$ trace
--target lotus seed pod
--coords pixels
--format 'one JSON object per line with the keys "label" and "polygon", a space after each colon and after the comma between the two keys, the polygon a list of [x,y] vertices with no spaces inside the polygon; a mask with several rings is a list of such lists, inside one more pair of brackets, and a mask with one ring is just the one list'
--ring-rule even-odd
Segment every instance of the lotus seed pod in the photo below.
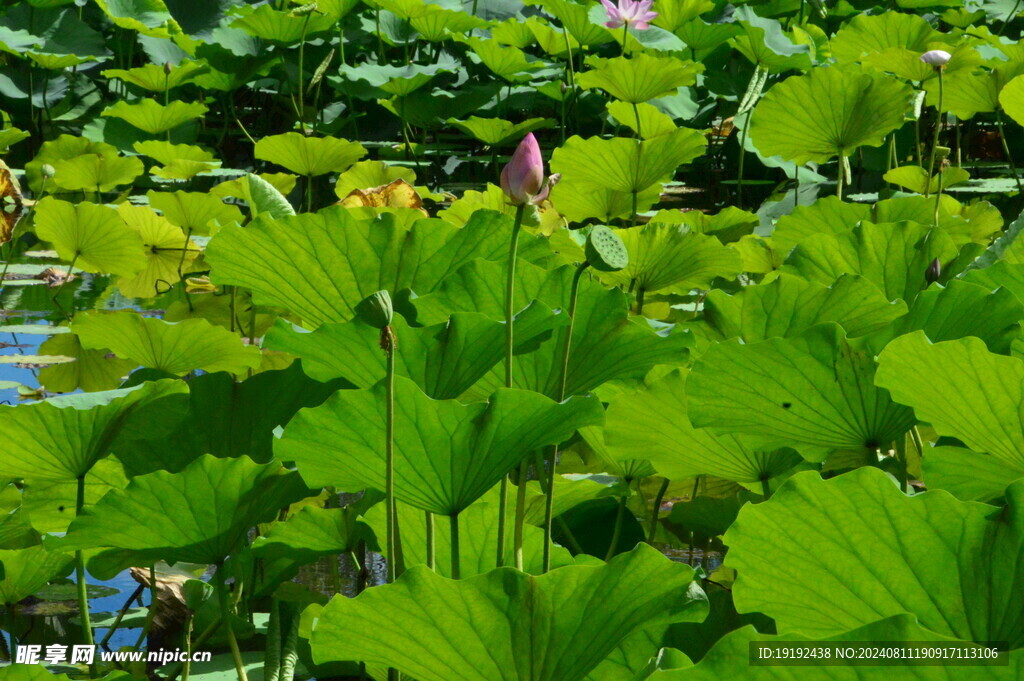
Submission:
{"label": "lotus seed pod", "polygon": [[590,266],[600,271],[610,272],[624,269],[629,264],[628,252],[620,237],[612,230],[605,226],[596,226],[591,231],[585,246],[585,255]]}
{"label": "lotus seed pod", "polygon": [[942,50],[931,50],[922,54],[920,58],[922,62],[938,69],[943,67],[947,64],[951,57],[950,53]]}
{"label": "lotus seed pod", "polygon": [[925,280],[930,284],[935,282],[941,277],[941,263],[938,257],[931,261],[925,273]]}
{"label": "lotus seed pod", "polygon": [[52,179],[55,175],[55,169],[52,165],[48,164],[43,164],[40,170],[42,177],[46,179]]}
{"label": "lotus seed pod", "polygon": [[383,290],[372,294],[358,304],[355,311],[360,318],[375,328],[382,329],[390,325],[393,317],[393,308],[391,299],[388,291]]}

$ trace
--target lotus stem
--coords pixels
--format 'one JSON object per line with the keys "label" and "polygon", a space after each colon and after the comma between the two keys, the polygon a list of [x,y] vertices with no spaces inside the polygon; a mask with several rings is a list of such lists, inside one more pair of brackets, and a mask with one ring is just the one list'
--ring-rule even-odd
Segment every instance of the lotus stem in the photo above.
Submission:
{"label": "lotus stem", "polygon": [[[69,321],[71,318],[70,312],[65,311],[59,300],[59,296],[67,284],[71,279],[73,275],[73,268],[77,262],[78,254],[77,252],[72,258],[66,276],[57,289],[51,297],[51,300],[65,316]],[[82,483],[84,486],[84,478]]]}
{"label": "lotus stem", "polygon": [[762,494],[766,501],[771,495],[771,490],[768,477],[764,477],[761,480]]}
{"label": "lotus stem", "polygon": [[272,598],[266,634],[266,647],[264,661],[264,681],[278,681],[280,672],[281,660],[281,606],[278,598]]}
{"label": "lotus stem", "polygon": [[624,494],[620,499],[615,519],[613,533],[605,559],[606,563],[616,554],[621,535],[627,502],[628,494]]}
{"label": "lotus stem", "polygon": [[936,105],[937,115],[927,170],[927,175],[925,189],[925,196],[929,196],[931,180],[934,172],[936,156],[941,129],[943,97],[943,68],[937,68],[938,86],[938,100]]}
{"label": "lotus stem", "polygon": [[299,613],[286,605],[284,614],[288,614],[288,628],[283,640],[282,645],[281,665],[278,677],[279,681],[290,681],[294,678],[296,665],[298,658],[297,642],[298,640],[298,630],[300,622]]}
{"label": "lotus stem", "polygon": [[750,113],[748,113],[744,127],[740,134],[739,151],[737,174],[737,182],[736,191],[737,207],[743,209],[743,201],[742,197],[744,173],[744,165],[746,153],[745,149],[750,119]]}
{"label": "lotus stem", "polygon": [[1014,179],[1019,193],[1023,192],[1022,188],[1021,181],[1017,172],[1016,164],[1007,142],[1004,127],[1002,116],[998,107],[995,111],[996,119],[1003,150],[1006,156]]}
{"label": "lotus stem", "polygon": [[658,525],[659,513],[662,503],[670,482],[668,478],[664,478],[655,497],[648,533],[647,544],[653,544],[655,539]]}
{"label": "lotus stem", "polygon": [[146,640],[151,629],[155,616],[158,600],[157,595],[155,565],[156,564],[152,564],[149,569],[150,589],[150,603],[144,625],[136,642],[135,649],[137,651],[141,649],[143,644]]}
{"label": "lotus stem", "polygon": [[304,59],[306,36],[311,12],[307,12],[304,17],[302,31],[299,46],[298,85],[297,100],[293,97],[293,106],[295,107],[302,133],[306,135],[306,131],[304,111],[304,89],[303,85],[304,75]]}
{"label": "lotus stem", "polygon": [[[83,550],[77,550],[75,554],[75,565],[79,611],[79,615],[83,632],[83,641],[85,645],[93,646],[94,642],[89,609],[88,590]],[[76,512],[76,518],[81,516],[85,501],[85,473],[77,477]]]}
{"label": "lotus stem", "polygon": [[451,579],[460,579],[460,551],[459,536],[458,511],[449,516],[450,520],[450,534],[451,556]]}
{"label": "lotus stem", "polygon": [[223,561],[217,564],[215,575],[216,584],[215,584],[219,602],[221,615],[221,622],[223,623],[239,681],[248,681],[245,667],[234,631],[230,610],[229,600],[224,571]]}
{"label": "lotus stem", "polygon": [[426,562],[428,567],[432,570],[436,570],[435,559],[435,542],[434,519],[433,514],[429,511],[425,511],[426,539]]}
{"label": "lotus stem", "polygon": [[628,57],[629,55],[627,45],[629,34],[628,32],[629,24],[625,23],[623,27],[622,57]]}
{"label": "lotus stem", "polygon": [[17,614],[16,612],[17,604],[11,603],[6,605],[6,613],[7,627],[10,638],[10,659],[12,663],[17,659],[17,655],[19,643],[16,632],[17,620]]}
{"label": "lotus stem", "polygon": [[394,497],[394,415],[395,337],[391,327],[387,326],[383,331],[387,351],[386,386],[386,433],[385,444],[386,466],[386,482],[385,486],[386,520],[387,582],[394,582],[397,575],[397,510]]}
{"label": "lotus stem", "polygon": [[841,148],[839,152],[837,167],[837,182],[836,195],[841,202],[842,198],[842,193],[845,176],[845,168],[844,157]]}
{"label": "lotus stem", "polygon": [[186,619],[184,625],[184,647],[186,654],[186,658],[182,665],[182,677],[183,681],[188,681],[190,674],[192,651],[193,647],[192,644],[193,622],[194,624],[193,614],[190,612],[186,614]]}
{"label": "lotus stem", "polygon": [[519,570],[523,570],[524,561],[523,556],[523,543],[525,519],[526,492],[529,469],[528,459],[524,459],[520,464],[517,483],[515,517],[513,541],[514,567]]}

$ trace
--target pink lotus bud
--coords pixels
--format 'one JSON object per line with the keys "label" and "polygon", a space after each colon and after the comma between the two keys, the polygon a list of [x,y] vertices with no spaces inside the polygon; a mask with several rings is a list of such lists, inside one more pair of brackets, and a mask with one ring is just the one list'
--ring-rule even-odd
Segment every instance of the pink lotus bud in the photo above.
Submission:
{"label": "pink lotus bud", "polygon": [[938,68],[945,66],[951,57],[950,53],[942,50],[931,50],[922,54],[920,58],[923,63]]}
{"label": "pink lotus bud", "polygon": [[514,205],[519,205],[530,203],[540,193],[544,183],[544,166],[539,146],[533,134],[529,133],[524,138],[501,173],[500,181],[502,189]]}

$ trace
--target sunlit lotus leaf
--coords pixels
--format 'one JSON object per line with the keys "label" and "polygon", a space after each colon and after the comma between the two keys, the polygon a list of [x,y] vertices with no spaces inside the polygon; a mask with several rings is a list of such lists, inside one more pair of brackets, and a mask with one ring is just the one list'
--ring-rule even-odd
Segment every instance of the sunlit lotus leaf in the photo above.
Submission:
{"label": "sunlit lotus leaf", "polygon": [[166,380],[147,383],[127,389],[62,396],[16,407],[1,406],[0,433],[10,449],[19,455],[0,459],[0,478],[25,478],[30,481],[72,481],[85,474],[100,459],[108,455],[117,439],[125,441],[163,436],[183,416],[187,400],[187,385],[180,381]]}
{"label": "sunlit lotus leaf", "polygon": [[614,40],[606,27],[590,22],[587,6],[564,0],[531,0],[528,4],[536,4],[540,6],[548,13],[555,17],[577,43],[588,46],[595,46],[610,42]]}
{"label": "sunlit lotus leaf", "polygon": [[128,298],[151,298],[165,292],[181,278],[179,273],[183,274],[193,271],[192,265],[199,254],[199,249],[191,240],[187,240],[181,229],[145,206],[134,206],[127,202],[118,206],[118,213],[130,228],[137,230],[142,240],[146,256],[146,266],[132,277],[118,279],[117,288]]}
{"label": "sunlit lotus leaf", "polygon": [[716,5],[710,0],[663,0],[658,6],[658,17],[652,22],[656,25],[669,31],[674,32],[686,25],[701,15],[714,9]]}
{"label": "sunlit lotus leaf", "polygon": [[523,51],[515,47],[503,47],[494,42],[475,37],[459,39],[471,48],[473,56],[481,62],[495,74],[507,81],[514,83],[523,82],[529,80],[533,77],[530,72],[543,67],[543,62],[529,60]]}
{"label": "sunlit lotus leaf", "polygon": [[763,155],[776,155],[799,164],[810,162],[826,163],[838,156],[849,156],[861,146],[880,146],[888,134],[903,125],[905,114],[910,110],[912,91],[909,86],[883,74],[863,71],[855,67],[814,68],[808,74],[792,76],[771,88],[754,110],[750,131],[750,140]]}
{"label": "sunlit lotus leaf", "polygon": [[721,45],[742,32],[742,28],[735,23],[708,23],[698,17],[673,32],[682,40],[692,52],[691,59],[702,59]]}
{"label": "sunlit lotus leaf", "polygon": [[127,70],[121,69],[111,69],[103,71],[102,75],[108,78],[116,78],[155,93],[163,93],[190,81],[199,75],[208,71],[210,67],[193,61],[183,61],[166,71],[163,65],[149,64]]}
{"label": "sunlit lotus leaf", "polygon": [[198,146],[185,144],[175,144],[160,140],[151,140],[142,142],[134,142],[133,147],[136,151],[153,159],[164,165],[168,165],[176,161],[213,162],[217,162],[213,153]]}
{"label": "sunlit lotus leaf", "polygon": [[833,56],[841,63],[856,62],[864,55],[883,51],[890,48],[904,48],[919,54],[928,50],[932,44],[943,40],[945,36],[934,29],[931,24],[919,15],[887,11],[874,15],[863,14],[852,16],[831,40]]}
{"label": "sunlit lotus leaf", "polygon": [[138,366],[135,362],[124,360],[111,355],[107,349],[84,349],[76,335],[68,333],[49,338],[40,345],[39,351],[46,354],[67,356],[75,358],[74,362],[52,366],[41,369],[38,376],[40,384],[49,391],[59,393],[70,393],[80,389],[86,392],[92,392],[116,389],[130,372]]}
{"label": "sunlit lotus leaf", "polygon": [[830,450],[867,453],[886,448],[915,424],[913,411],[893,402],[888,392],[873,385],[875,369],[873,353],[847,341],[842,330],[836,324],[820,324],[795,337],[744,344],[735,340],[713,345],[697,361],[686,381],[690,420],[696,428],[711,427],[715,432],[747,435],[758,448],[773,449],[787,446],[797,448],[805,458],[821,461]]}
{"label": "sunlit lotus leaf", "polygon": [[486,25],[484,21],[465,12],[440,8],[429,5],[425,5],[422,10],[410,19],[410,24],[417,32],[422,39],[431,42],[440,42],[449,38],[451,34],[459,34],[466,33]]}
{"label": "sunlit lotus leaf", "polygon": [[1024,463],[1010,462],[1000,457],[978,453],[962,447],[946,446],[935,446],[927,449],[927,456],[922,459],[923,476],[929,489],[943,489],[963,501],[978,501],[990,503],[1001,503],[1009,482],[1024,478]]}
{"label": "sunlit lotus leaf", "polygon": [[700,64],[671,57],[654,57],[641,53],[630,58],[620,57],[610,59],[588,58],[592,68],[578,75],[576,81],[582,89],[599,88],[615,98],[630,103],[639,103],[670,94],[679,88],[695,84],[698,74],[703,70]]}
{"label": "sunlit lotus leaf", "polygon": [[[965,120],[973,118],[977,113],[990,113],[1006,106],[1006,102],[1001,101],[1002,92],[1017,77],[1024,73],[1024,62],[1012,61],[998,66],[990,70],[972,69],[963,69],[955,71],[944,77],[943,110],[948,111]],[[928,94],[926,102],[929,106],[938,106],[938,84],[935,80],[926,82],[925,87]],[[1013,109],[1012,89],[1006,98]]]}
{"label": "sunlit lotus leaf", "polygon": [[265,533],[261,534],[252,544],[253,555],[264,560],[273,560],[280,557],[287,557],[302,563],[312,563],[322,557],[351,551],[370,534],[367,524],[356,520],[351,508],[322,508],[309,506],[283,521],[274,522]]}
{"label": "sunlit lotus leaf", "polygon": [[453,118],[448,120],[448,123],[483,143],[492,146],[499,146],[517,143],[525,134],[542,128],[553,127],[555,121],[544,118],[531,118],[518,123],[514,123],[498,118],[482,118],[475,116],[471,116],[463,122]]}
{"label": "sunlit lotus leaf", "polygon": [[318,138],[310,137],[294,132],[260,138],[256,145],[254,157],[280,165],[297,174],[307,176],[315,176],[346,170],[367,153],[366,149],[359,143],[331,137]]}
{"label": "sunlit lotus leaf", "polygon": [[[872,52],[862,56],[861,61],[865,66],[892,73],[907,80],[921,82],[937,78],[933,67],[921,61],[921,52],[904,47],[889,47],[877,52]],[[965,44],[956,48],[945,46],[952,56],[945,67],[944,78],[955,76],[960,69],[969,71],[983,63],[982,55],[971,45]],[[955,97],[960,93],[950,93]],[[931,88],[931,82],[925,86]]]}
{"label": "sunlit lotus leaf", "polygon": [[729,39],[729,45],[745,57],[753,64],[763,71],[777,73],[793,69],[805,70],[811,67],[811,50],[809,45],[796,43],[793,36],[783,30],[781,23],[777,20],[760,16],[750,6],[742,5],[736,9],[734,16],[739,29],[737,35]]}
{"label": "sunlit lotus leaf", "polygon": [[84,202],[73,204],[46,196],[36,206],[36,232],[40,238],[53,244],[62,259],[69,262],[74,261],[75,267],[90,272],[99,272],[131,276],[146,266],[146,260],[142,240],[138,232],[128,227],[120,218],[116,210],[107,206]]}
{"label": "sunlit lotus leaf", "polygon": [[255,464],[247,456],[228,460],[205,455],[177,474],[161,471],[135,477],[125,489],[112,491],[72,522],[66,535],[54,544],[64,551],[101,547],[130,550],[138,563],[147,564],[157,560],[212,564],[220,562],[242,546],[251,527],[275,518],[281,509],[311,494],[297,474],[286,470],[276,463]]}
{"label": "sunlit lotus leaf", "polygon": [[69,160],[61,160],[52,164],[56,172],[51,182],[61,189],[70,191],[109,192],[119,186],[132,184],[144,171],[144,166],[138,157],[121,157],[114,155],[85,154]]}
{"label": "sunlit lotus leaf", "polygon": [[[602,566],[569,566],[535,577],[506,568],[463,580],[448,580],[421,566],[410,570],[395,584],[372,589],[354,599],[338,596],[324,609],[313,632],[313,658],[320,663],[332,660],[358,660],[395,668],[422,681],[487,681],[501,677],[510,681],[581,681],[633,631],[677,621],[701,621],[707,612],[706,596],[694,582],[691,567],[670,561],[649,546],[642,545]],[[435,618],[439,607],[449,614],[442,623]],[[368,627],[352,630],[351,621],[365,622]],[[450,608],[451,603],[460,603],[459,609]]]}
{"label": "sunlit lotus leaf", "polygon": [[[42,192],[42,182],[41,167],[45,164],[54,165],[56,161],[71,159],[84,154],[94,154],[108,156],[116,156],[119,152],[114,146],[101,142],[92,142],[85,138],[65,134],[43,143],[36,157],[25,165],[25,177],[30,188],[35,192]],[[52,182],[47,181],[47,185],[53,187]]]}
{"label": "sunlit lotus leaf", "polygon": [[624,138],[603,139],[598,137],[583,139],[575,135],[555,150],[551,163],[552,170],[562,174],[565,180],[583,182],[623,193],[639,192],[660,181],[670,179],[679,165],[689,162],[702,155],[707,144],[704,135],[695,130],[680,128],[671,134],[662,136],[654,143],[638,145],[636,140]]}
{"label": "sunlit lotus leaf", "polygon": [[911,191],[923,194],[936,192],[964,182],[970,179],[970,173],[962,168],[952,167],[935,174],[929,178],[927,171],[919,166],[904,166],[887,171],[882,178],[887,182],[893,183]]}
{"label": "sunlit lotus leaf", "polygon": [[677,127],[673,119],[650,104],[644,103],[637,104],[634,111],[634,106],[626,102],[618,101],[611,101],[606,105],[610,115],[620,124],[640,134],[647,140],[674,132]]}
{"label": "sunlit lotus leaf", "polygon": [[826,481],[816,471],[797,473],[765,503],[746,505],[723,539],[729,550],[726,564],[739,572],[733,593],[738,612],[761,612],[775,619],[780,633],[795,632],[816,637],[831,636],[896,614],[911,613],[922,626],[940,635],[978,642],[1007,641],[1011,649],[1024,646],[1024,613],[1016,605],[1024,595],[1024,583],[1016,567],[1024,557],[1024,483],[1017,482],[1008,489],[1008,505],[1001,513],[984,504],[959,501],[944,491],[931,491],[912,497],[902,493],[894,481],[876,467],[864,467]]}
{"label": "sunlit lotus leaf", "polygon": [[809,280],[829,285],[844,273],[859,274],[882,290],[888,299],[912,300],[928,283],[925,278],[929,264],[937,257],[941,263],[949,263],[957,256],[957,248],[948,235],[913,222],[884,223],[880,224],[864,221],[854,229],[838,234],[822,234],[803,240],[789,255],[784,270],[795,273]]}
{"label": "sunlit lotus leaf", "polygon": [[213,194],[202,192],[165,192],[151,191],[146,193],[152,208],[161,212],[168,221],[191,234],[208,235],[218,227],[234,224],[241,224],[243,220],[241,212],[236,206],[225,203]]}
{"label": "sunlit lotus leaf", "polygon": [[637,391],[617,395],[612,398],[605,418],[604,437],[609,452],[618,460],[649,459],[659,474],[673,480],[684,480],[700,475],[711,475],[728,480],[751,483],[769,479],[785,472],[801,459],[792,449],[775,452],[757,450],[745,443],[741,437],[729,433],[717,434],[706,428],[696,429],[690,423],[685,392],[686,374],[677,370]]}
{"label": "sunlit lotus leaf", "polygon": [[[461,226],[467,223],[477,211],[484,210],[499,212],[513,219],[517,208],[508,201],[507,197],[498,185],[487,183],[485,191],[467,190],[445,209],[438,211],[437,217],[453,224]],[[540,234],[549,236],[559,234],[566,237],[565,232],[559,229],[565,224],[562,216],[555,210],[550,201],[544,201],[537,208],[536,215],[532,215],[533,210],[524,214],[524,222],[528,228],[537,227]],[[576,251],[582,256],[582,250],[577,243],[574,251],[573,246],[576,242],[569,238],[558,243],[557,249],[568,257]]]}
{"label": "sunlit lotus leaf", "polygon": [[71,571],[74,561],[73,557],[63,553],[52,552],[40,545],[14,550],[0,550],[0,565],[4,566],[0,574],[0,603],[15,604],[33,594],[51,580],[66,576]]}
{"label": "sunlit lotus leaf", "polygon": [[76,315],[72,324],[72,331],[86,348],[107,348],[120,358],[134,360],[138,365],[180,375],[199,369],[209,372],[226,371],[239,374],[260,364],[259,348],[243,344],[239,335],[200,319],[189,319],[173,323],[150,317],[144,317],[133,311],[108,312],[83,312]]}
{"label": "sunlit lotus leaf", "polygon": [[167,38],[173,35],[181,33],[181,28],[173,18],[163,0],[97,0],[97,5],[118,27],[135,31],[148,36]]}
{"label": "sunlit lotus leaf", "polygon": [[580,48],[578,41],[573,37],[562,32],[560,28],[554,27],[541,17],[533,16],[526,19],[525,24],[534,37],[536,43],[545,54],[560,59],[566,59],[571,50],[575,55]]}
{"label": "sunlit lotus leaf", "polygon": [[196,102],[187,103],[176,100],[171,102],[167,105],[162,105],[151,99],[144,99],[137,103],[131,104],[123,100],[103,110],[100,115],[119,118],[139,129],[154,135],[167,132],[189,121],[203,116],[208,109],[203,104]]}
{"label": "sunlit lotus leaf", "polygon": [[253,36],[281,45],[289,45],[299,42],[304,35],[308,37],[332,28],[336,20],[322,13],[314,12],[305,16],[296,16],[287,11],[280,11],[270,4],[258,6],[254,11],[230,23],[232,27],[241,29]]}
{"label": "sunlit lotus leaf", "polygon": [[[797,206],[790,214],[780,217],[771,236],[772,245],[784,256],[789,254],[792,248],[806,239],[820,233],[829,234],[844,232],[856,226],[858,222],[871,218],[872,214],[870,205],[844,202],[835,196],[828,196],[817,200],[810,204]],[[893,218],[885,221],[899,221]]]}
{"label": "sunlit lotus leaf", "polygon": [[1016,122],[1020,125],[1024,126],[1024,75],[1020,75],[1009,81],[999,94],[999,102],[1008,115]]}
{"label": "sunlit lotus leaf", "polygon": [[[26,485],[22,497],[21,512],[26,515],[32,527],[40,533],[64,533],[76,514],[78,483],[78,481],[42,481],[32,482]],[[85,476],[84,487],[84,504],[89,505],[95,504],[112,489],[122,489],[128,482],[122,464],[114,457],[107,457],[98,461]]]}
{"label": "sunlit lotus leaf", "polygon": [[[354,316],[355,305],[378,290],[397,292],[407,287],[421,295],[433,290],[444,276],[476,258],[506,259],[512,220],[490,211],[479,211],[461,230],[439,220],[420,220],[406,228],[386,213],[376,220],[358,221],[341,207],[272,221],[261,218],[246,228],[230,227],[220,230],[207,247],[206,258],[213,268],[212,277],[216,283],[241,285],[253,291],[257,303],[283,307],[302,318],[311,329],[330,321],[347,321]],[[539,253],[547,245],[523,238],[521,257],[530,252]]]}
{"label": "sunlit lotus leaf", "polygon": [[[596,398],[575,397],[561,405],[530,391],[499,389],[487,403],[462,404],[454,400],[431,400],[409,379],[395,377],[395,487],[396,498],[424,510],[449,515],[467,508],[533,451],[569,439],[577,428],[599,422],[604,414]],[[275,443],[275,454],[282,460],[295,462],[304,479],[311,485],[331,485],[343,490],[385,489],[385,386],[383,381],[370,389],[338,391],[319,407],[300,411],[286,428],[283,437]]]}
{"label": "sunlit lotus leaf", "polygon": [[863,336],[885,329],[896,319],[907,313],[907,305],[901,301],[890,302],[875,285],[856,275],[842,275],[830,286],[782,273],[770,282],[742,288],[732,296],[719,289],[711,290],[704,302],[704,320],[725,338],[738,337],[749,343],[776,337],[790,337],[800,334],[820,322],[834,322],[840,325],[850,338]]}
{"label": "sunlit lotus leaf", "polygon": [[[411,327],[397,314],[391,324],[399,340],[396,352],[396,372],[415,381],[433,399],[451,399],[459,397],[505,357],[505,323],[477,313],[455,313],[448,321],[425,327]],[[289,353],[303,359],[303,369],[319,382],[341,377],[361,388],[369,388],[385,377],[386,355],[380,350],[380,330],[357,319],[343,324],[326,324],[311,332],[303,332],[280,323],[265,338],[264,347]],[[530,352],[551,336],[552,330],[567,323],[567,316],[555,313],[543,303],[534,302],[518,313],[514,325],[517,348],[520,353]]]}

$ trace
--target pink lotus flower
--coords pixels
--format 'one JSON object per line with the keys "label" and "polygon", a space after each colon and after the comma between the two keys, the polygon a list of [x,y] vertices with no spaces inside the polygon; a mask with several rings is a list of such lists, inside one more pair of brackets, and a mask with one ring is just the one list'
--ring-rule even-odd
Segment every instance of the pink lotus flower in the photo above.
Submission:
{"label": "pink lotus flower", "polygon": [[654,0],[618,0],[618,6],[614,5],[608,0],[601,0],[606,10],[609,21],[605,23],[606,27],[614,29],[620,28],[625,25],[638,30],[645,30],[649,28],[649,22],[659,15],[654,12],[650,11]]}
{"label": "pink lotus flower", "polygon": [[524,138],[501,173],[500,182],[502,189],[514,205],[539,204],[547,198],[551,188],[561,176],[555,174],[545,180],[544,165],[539,145],[534,135],[530,132]]}

